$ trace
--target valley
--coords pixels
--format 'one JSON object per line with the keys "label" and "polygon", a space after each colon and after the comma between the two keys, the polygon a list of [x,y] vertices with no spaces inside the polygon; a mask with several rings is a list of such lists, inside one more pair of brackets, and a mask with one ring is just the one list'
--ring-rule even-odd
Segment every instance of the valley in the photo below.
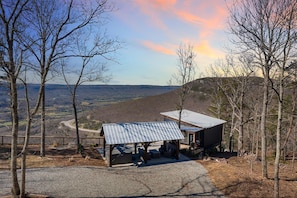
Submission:
{"label": "valley", "polygon": [[[104,106],[108,106],[115,103],[122,102],[165,93],[173,90],[177,88],[177,86],[162,86],[140,85],[83,85],[79,87],[77,94],[77,106],[80,116],[86,115],[91,111]],[[46,118],[47,135],[54,135],[59,132],[57,129],[60,122],[66,120],[73,119],[73,112],[70,93],[66,85],[54,85],[50,84],[46,86]],[[3,84],[0,88],[0,134],[9,136],[11,123],[10,116],[8,88]],[[20,136],[25,129],[25,110],[24,87],[19,86],[18,90],[20,119]],[[33,106],[40,86],[32,84],[28,88],[31,101],[31,106]],[[31,132],[32,136],[39,133],[39,115],[37,115],[34,120]]]}

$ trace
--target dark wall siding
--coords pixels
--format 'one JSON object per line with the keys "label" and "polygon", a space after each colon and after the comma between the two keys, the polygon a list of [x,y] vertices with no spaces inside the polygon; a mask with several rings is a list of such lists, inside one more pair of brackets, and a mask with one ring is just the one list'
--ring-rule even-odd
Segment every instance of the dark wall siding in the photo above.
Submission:
{"label": "dark wall siding", "polygon": [[204,147],[210,147],[208,146],[219,145],[221,143],[222,139],[222,135],[223,125],[219,125],[217,126],[212,128],[206,129],[204,131]]}
{"label": "dark wall siding", "polygon": [[[211,128],[205,129],[195,134],[195,140],[199,139],[200,137],[200,146],[203,147],[207,148],[207,147],[219,145],[221,143],[222,139],[223,128],[223,124]],[[168,121],[171,120],[176,121],[175,119],[167,118],[169,117],[164,117],[164,121]],[[188,135],[186,140],[182,141],[187,144],[189,143]],[[183,123],[183,124],[188,125],[187,123]]]}
{"label": "dark wall siding", "polygon": [[200,140],[200,146],[203,147],[204,147],[205,143],[204,138],[204,132],[206,131],[202,130],[204,131],[199,131],[197,134],[197,135]]}

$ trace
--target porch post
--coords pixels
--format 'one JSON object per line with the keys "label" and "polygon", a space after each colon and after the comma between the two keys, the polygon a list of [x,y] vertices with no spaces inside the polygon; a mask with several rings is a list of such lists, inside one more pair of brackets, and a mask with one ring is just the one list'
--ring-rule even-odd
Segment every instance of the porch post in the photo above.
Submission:
{"label": "porch post", "polygon": [[135,152],[133,153],[137,154],[137,143],[134,143],[134,150]]}
{"label": "porch post", "polygon": [[109,145],[109,167],[112,167],[112,154],[113,146],[111,145]]}
{"label": "porch post", "polygon": [[144,152],[144,157],[143,155],[145,164],[147,163],[148,157],[147,150],[149,145],[150,144],[146,142],[145,144],[144,142],[144,149],[145,147]]}
{"label": "porch post", "polygon": [[179,153],[180,147],[179,140],[176,140],[176,159],[179,160]]}
{"label": "porch post", "polygon": [[104,137],[103,148],[103,157],[106,157],[106,141]]}

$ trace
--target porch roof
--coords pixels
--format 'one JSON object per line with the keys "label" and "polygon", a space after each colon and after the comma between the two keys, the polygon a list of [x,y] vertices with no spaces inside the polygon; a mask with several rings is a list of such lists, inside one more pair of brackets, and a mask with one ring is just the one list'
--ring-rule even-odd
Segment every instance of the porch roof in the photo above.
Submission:
{"label": "porch roof", "polygon": [[119,144],[139,143],[146,142],[167,141],[174,140],[178,140],[185,139],[175,121],[164,121],[162,122],[144,122],[122,123],[110,123],[102,125],[102,132],[104,133],[106,144],[112,145]]}

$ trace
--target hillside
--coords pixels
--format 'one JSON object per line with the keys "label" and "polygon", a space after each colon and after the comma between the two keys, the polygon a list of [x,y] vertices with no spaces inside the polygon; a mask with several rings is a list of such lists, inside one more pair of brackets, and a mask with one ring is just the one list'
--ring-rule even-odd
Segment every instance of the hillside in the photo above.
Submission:
{"label": "hillside", "polygon": [[[122,102],[98,108],[92,111],[89,115],[92,119],[98,120],[106,122],[130,122],[153,121],[158,121],[162,120],[162,115],[161,117],[160,112],[175,110],[178,97],[176,90],[170,92],[158,95],[145,97],[143,98]],[[214,87],[214,81],[210,78],[205,78],[203,79],[199,79],[194,82],[193,90],[186,101],[185,108],[190,110],[199,112],[204,114],[211,115],[211,114],[208,110],[211,101],[210,96],[211,92],[211,88]]]}

